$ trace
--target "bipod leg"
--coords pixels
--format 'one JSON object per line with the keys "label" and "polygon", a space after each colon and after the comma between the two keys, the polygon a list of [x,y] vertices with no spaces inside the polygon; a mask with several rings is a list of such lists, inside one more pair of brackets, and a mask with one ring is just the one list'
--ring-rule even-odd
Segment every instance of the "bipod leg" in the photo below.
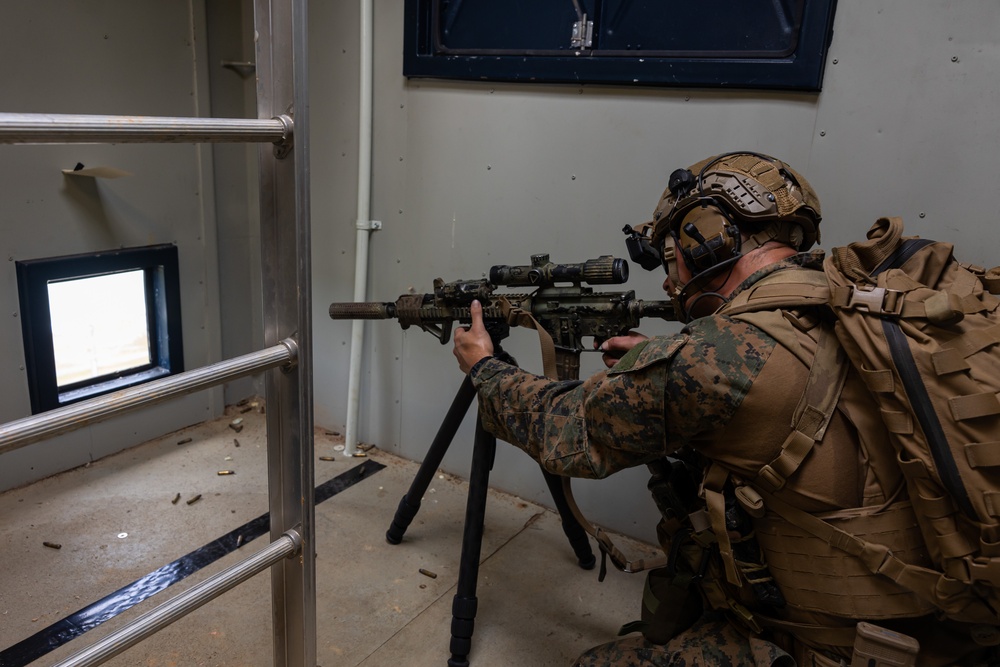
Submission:
{"label": "bipod leg", "polygon": [[595,566],[596,558],[592,550],[588,535],[573,513],[567,501],[564,488],[562,484],[562,478],[542,468],[542,473],[561,519],[562,528],[578,560],[578,564],[582,569],[589,570]]}
{"label": "bipod leg", "polygon": [[482,543],[489,478],[496,452],[496,439],[483,428],[481,417],[477,413],[475,440],[469,484],[469,489],[458,580],[453,603],[452,636],[450,645],[451,657],[447,663],[449,667],[467,667],[478,602],[476,592]]}
{"label": "bipod leg", "polygon": [[470,378],[466,375],[429,449],[414,478],[408,491],[401,500],[391,524],[386,533],[386,540],[391,544],[399,544],[405,532],[420,508],[421,500],[441,463],[464,417],[476,396],[476,391]]}

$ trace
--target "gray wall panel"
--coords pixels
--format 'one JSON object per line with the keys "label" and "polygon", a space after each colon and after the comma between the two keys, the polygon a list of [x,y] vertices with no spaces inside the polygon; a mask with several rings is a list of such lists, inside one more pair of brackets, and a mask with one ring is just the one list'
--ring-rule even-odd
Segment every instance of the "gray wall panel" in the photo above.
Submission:
{"label": "gray wall panel", "polygon": [[[576,261],[608,253],[625,256],[620,226],[647,220],[671,170],[720,151],[747,149],[773,153],[803,172],[818,191],[824,206],[824,246],[860,239],[878,215],[904,215],[911,232],[955,240],[963,257],[992,266],[1000,255],[991,171],[1000,128],[995,121],[998,94],[1000,6],[990,0],[955,3],[939,0],[840,1],[823,91],[818,94],[504,84],[403,79],[402,74],[402,3],[375,3],[376,103],[373,216],[386,226],[372,236],[370,300],[393,300],[409,288],[428,292],[433,278],[475,278],[495,263],[527,263],[529,253],[545,251],[558,261]],[[461,380],[450,350],[416,329],[403,333],[391,322],[368,322],[360,438],[421,460]],[[577,484],[581,506],[596,521],[651,540],[654,511],[646,495],[644,471],[637,470],[602,481]],[[325,106],[331,127],[356,127],[354,61],[340,55],[357,49],[356,10],[351,5],[323,10],[337,38],[315,46],[317,61],[335,67],[346,107]],[[345,417],[349,324],[317,322],[317,349],[326,336],[330,355],[317,354],[317,396],[328,424],[342,425]],[[491,479],[496,485],[536,500],[547,494],[531,460],[503,444]],[[349,270],[340,264],[317,267],[317,301],[348,300],[351,282],[341,283]],[[443,466],[453,473],[468,475],[472,429],[468,418]],[[314,173],[354,180],[340,151],[314,152]],[[325,240],[346,266],[353,261],[353,228],[341,223]],[[508,346],[526,368],[539,370],[531,332],[515,332]],[[633,268],[630,284],[642,298],[658,298],[661,276]],[[352,221],[354,198],[317,203],[320,216]]]}
{"label": "gray wall panel", "polygon": [[[201,147],[188,145],[75,145],[2,145],[0,151],[0,232],[3,250],[0,309],[6,316],[0,329],[0,344],[9,352],[0,372],[4,399],[0,404],[0,422],[29,416],[14,261],[166,242],[179,246],[185,364],[190,369],[219,359],[219,310],[211,158]],[[5,7],[0,53],[9,65],[0,74],[0,110],[7,112],[182,116],[207,115],[204,5],[198,0],[188,3],[135,3],[107,0],[84,3],[47,0],[33,3],[15,3]],[[16,451],[0,467],[0,489],[22,484],[219,414],[222,407],[221,390],[211,390],[159,407],[154,414],[116,419]],[[79,162],[89,167],[114,166],[133,175],[115,180],[64,176],[60,170],[73,168]]]}

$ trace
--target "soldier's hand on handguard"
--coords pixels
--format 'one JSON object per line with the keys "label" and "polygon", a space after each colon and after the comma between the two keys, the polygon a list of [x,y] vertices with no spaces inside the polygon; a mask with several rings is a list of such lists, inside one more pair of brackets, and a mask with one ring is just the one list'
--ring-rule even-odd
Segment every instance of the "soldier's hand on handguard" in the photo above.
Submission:
{"label": "soldier's hand on handguard", "polygon": [[608,368],[612,368],[622,356],[635,346],[649,337],[635,331],[630,331],[623,335],[610,338],[599,345],[595,342],[595,348],[602,352],[602,360]]}
{"label": "soldier's hand on handguard", "polygon": [[482,305],[478,300],[474,300],[470,307],[470,311],[472,322],[471,327],[461,327],[456,329],[454,333],[454,345],[453,352],[457,359],[461,370],[467,374],[475,364],[483,358],[492,356],[494,352],[493,342],[484,325],[482,314]]}

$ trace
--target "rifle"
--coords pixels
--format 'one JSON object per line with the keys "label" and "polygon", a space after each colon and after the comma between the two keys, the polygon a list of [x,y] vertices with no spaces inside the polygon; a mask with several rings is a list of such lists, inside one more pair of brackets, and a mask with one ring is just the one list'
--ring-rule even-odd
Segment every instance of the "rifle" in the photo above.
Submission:
{"label": "rifle", "polygon": [[[628,261],[608,255],[574,264],[554,264],[547,254],[535,254],[528,266],[494,265],[486,278],[445,282],[440,277],[433,281],[433,293],[404,293],[394,302],[359,302],[331,303],[329,310],[331,319],[396,319],[404,330],[414,325],[432,334],[444,345],[449,341],[453,325],[471,323],[470,304],[477,299],[483,306],[484,324],[496,341],[505,338],[511,325],[537,329],[540,337],[545,374],[554,379],[577,379],[579,375],[579,354],[595,348],[583,346],[583,338],[592,337],[599,343],[635,328],[642,317],[656,317],[666,320],[677,320],[670,300],[648,301],[636,300],[634,290],[619,292],[595,292],[589,285],[623,284],[628,278]],[[497,293],[499,286],[535,289],[529,293]]]}
{"label": "rifle", "polygon": [[[607,255],[577,264],[553,264],[547,254],[531,255],[531,266],[493,265],[488,278],[447,282],[435,278],[432,294],[404,293],[394,302],[358,302],[332,303],[328,309],[331,319],[397,319],[403,330],[415,325],[437,337],[442,344],[448,343],[454,323],[471,324],[471,302],[478,299],[483,306],[484,325],[492,338],[496,354],[510,363],[516,362],[499,347],[512,326],[524,326],[538,330],[546,376],[560,380],[579,379],[580,353],[592,349],[583,346],[584,337],[593,337],[599,342],[635,328],[642,317],[659,317],[665,320],[677,319],[671,301],[637,301],[634,291],[595,293],[587,284],[622,284],[629,278],[627,261]],[[477,605],[476,590],[488,482],[495,451],[495,437],[485,431],[478,416],[458,582],[453,603],[451,665],[467,665]],[[420,501],[477,392],[466,376],[409,490],[400,502],[385,539],[398,545],[420,506]],[[596,563],[586,534],[591,533],[619,569],[630,572],[631,565],[602,532],[587,523],[574,502],[568,480],[541,469],[562,521],[562,526],[582,568],[591,569]],[[497,286],[534,289],[531,293],[497,293]],[[604,579],[605,563],[602,556],[600,579]]]}

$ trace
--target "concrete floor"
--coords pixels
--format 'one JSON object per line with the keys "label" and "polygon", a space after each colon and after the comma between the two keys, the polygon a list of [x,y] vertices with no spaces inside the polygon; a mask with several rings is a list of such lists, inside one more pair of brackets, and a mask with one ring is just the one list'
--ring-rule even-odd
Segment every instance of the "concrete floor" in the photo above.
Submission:
{"label": "concrete floor", "polygon": [[[268,511],[264,417],[257,410],[239,414],[231,407],[228,416],[183,430],[88,465],[0,495],[0,654],[53,624]],[[401,544],[389,545],[384,535],[419,466],[373,448],[366,458],[386,466],[317,506],[318,664],[323,667],[443,667],[449,658],[451,607],[457,580],[468,485],[449,475],[437,474]],[[469,660],[472,667],[567,666],[586,648],[613,639],[620,624],[638,618],[643,577],[610,570],[604,583],[597,582],[597,570],[580,570],[553,511],[493,490],[488,500],[477,593],[479,604]],[[264,572],[106,663],[119,666],[272,666],[270,576]],[[49,666],[76,653],[146,611],[266,545],[261,537],[30,663]],[[316,431],[316,480],[320,484],[365,462],[365,458],[347,458],[335,450],[339,437]],[[634,558],[654,555],[653,548],[624,537],[616,540]],[[237,434],[228,424],[242,416],[244,429]],[[218,476],[221,469],[235,470],[234,475]]]}

